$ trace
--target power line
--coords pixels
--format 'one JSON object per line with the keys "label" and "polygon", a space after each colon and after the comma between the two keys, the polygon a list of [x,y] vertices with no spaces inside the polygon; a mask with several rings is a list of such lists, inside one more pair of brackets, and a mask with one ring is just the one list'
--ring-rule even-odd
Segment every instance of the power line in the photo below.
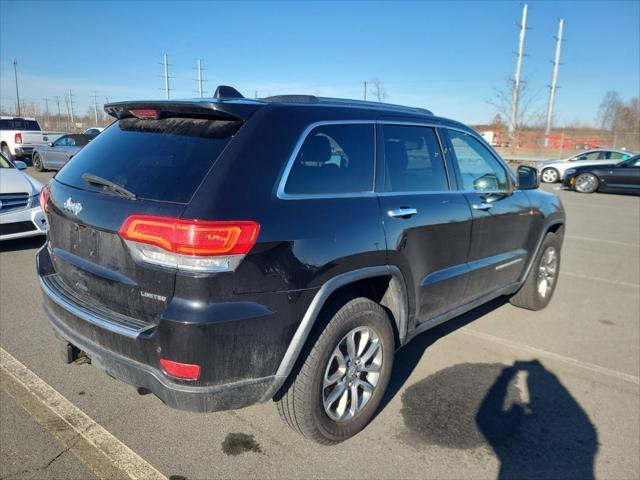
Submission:
{"label": "power line", "polygon": [[[561,46],[563,39],[562,40],[563,32],[563,26],[564,20],[561,18],[558,25],[558,31],[556,37],[556,43],[555,56],[553,61],[552,78],[550,88],[548,104],[547,109],[547,113],[545,133],[548,135],[551,131],[553,119],[553,114],[555,103],[555,98],[557,87],[558,89],[557,83],[558,71],[560,63]],[[545,146],[548,146],[548,138],[545,138]]]}

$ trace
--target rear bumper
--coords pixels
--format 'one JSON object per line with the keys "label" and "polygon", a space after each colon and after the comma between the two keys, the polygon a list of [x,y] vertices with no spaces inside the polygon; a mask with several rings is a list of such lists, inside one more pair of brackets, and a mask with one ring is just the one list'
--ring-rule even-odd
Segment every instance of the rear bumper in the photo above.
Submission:
{"label": "rear bumper", "polygon": [[31,208],[8,212],[0,215],[0,241],[42,235],[46,235],[47,223],[46,217],[39,206]]}
{"label": "rear bumper", "polygon": [[45,310],[54,329],[58,336],[86,352],[94,365],[112,377],[139,388],[146,388],[163,401],[166,405],[178,409],[199,412],[209,412],[233,409],[237,409],[270,399],[264,397],[271,389],[275,381],[275,377],[245,380],[227,384],[205,387],[194,387],[172,383],[159,370],[113,352],[77,334],[70,328],[48,308],[45,301]]}
{"label": "rear bumper", "polygon": [[34,146],[20,145],[22,146],[16,146],[15,149],[14,155],[16,158],[23,157],[31,157],[32,154],[34,149]]}
{"label": "rear bumper", "polygon": [[[110,320],[100,312],[105,310],[96,305],[73,303],[73,298],[65,297],[52,287],[51,278],[57,274],[53,271],[48,245],[44,245],[37,253],[37,267],[43,292],[45,312],[58,336],[86,352],[94,364],[110,375],[131,385],[149,390],[171,407],[188,411],[207,412],[240,408],[271,399],[282,379],[275,373],[293,333],[291,327],[282,325],[283,319],[289,319],[288,312],[282,308],[284,315],[277,315],[264,305],[260,309],[255,302],[222,302],[222,308],[205,308],[206,315],[196,317],[197,311],[189,318],[179,305],[167,309],[168,313],[176,313],[178,318],[161,318],[157,324],[134,335],[103,325]],[[201,365],[202,373],[198,380],[191,381],[176,379],[166,374],[159,364],[160,358]]]}

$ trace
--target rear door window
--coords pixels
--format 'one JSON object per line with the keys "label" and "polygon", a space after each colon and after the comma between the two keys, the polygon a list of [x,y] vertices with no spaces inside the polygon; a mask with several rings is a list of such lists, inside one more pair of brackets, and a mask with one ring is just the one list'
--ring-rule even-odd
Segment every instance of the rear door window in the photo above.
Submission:
{"label": "rear door window", "polygon": [[390,125],[383,125],[383,136],[385,167],[385,173],[384,190],[390,192],[431,192],[448,190],[449,186],[443,157],[437,137],[434,129],[429,127]]}
{"label": "rear door window", "polygon": [[128,118],[117,122],[96,137],[84,148],[57,174],[56,179],[65,184],[84,189],[96,189],[81,178],[84,173],[90,173],[120,185],[141,198],[168,202],[187,203],[191,198],[209,170],[242,124],[237,121],[220,121],[205,119],[171,118],[156,120],[147,120]]}
{"label": "rear door window", "polygon": [[318,126],[309,132],[295,158],[285,184],[284,190],[285,194],[305,194],[309,195],[369,192],[373,190],[374,167],[374,124],[332,124]]}

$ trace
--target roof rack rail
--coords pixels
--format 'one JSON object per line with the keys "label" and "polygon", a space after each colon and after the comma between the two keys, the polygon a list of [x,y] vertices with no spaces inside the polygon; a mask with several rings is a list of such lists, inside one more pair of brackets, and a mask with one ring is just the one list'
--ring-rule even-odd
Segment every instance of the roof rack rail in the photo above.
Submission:
{"label": "roof rack rail", "polygon": [[319,97],[311,95],[300,95],[295,94],[291,95],[278,95],[258,99],[268,103],[287,103],[310,104],[325,104],[330,105],[353,106],[365,108],[372,108],[377,109],[382,108],[400,112],[415,113],[433,115],[433,112],[427,109],[380,102],[338,98],[326,97]]}

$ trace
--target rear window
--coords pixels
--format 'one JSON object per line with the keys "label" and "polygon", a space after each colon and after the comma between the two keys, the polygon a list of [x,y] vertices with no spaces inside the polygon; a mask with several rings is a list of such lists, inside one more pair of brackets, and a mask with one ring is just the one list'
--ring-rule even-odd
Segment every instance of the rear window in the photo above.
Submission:
{"label": "rear window", "polygon": [[235,121],[219,121],[200,119],[173,118],[158,120],[144,120],[129,118],[118,121],[95,138],[83,149],[56,175],[56,179],[62,183],[84,189],[97,189],[81,178],[84,173],[89,173],[115,183],[134,193],[140,198],[170,202],[187,203],[207,173],[243,122]]}
{"label": "rear window", "polygon": [[16,119],[0,119],[0,130],[11,130],[34,131],[40,131],[41,129],[37,121],[32,120]]}

